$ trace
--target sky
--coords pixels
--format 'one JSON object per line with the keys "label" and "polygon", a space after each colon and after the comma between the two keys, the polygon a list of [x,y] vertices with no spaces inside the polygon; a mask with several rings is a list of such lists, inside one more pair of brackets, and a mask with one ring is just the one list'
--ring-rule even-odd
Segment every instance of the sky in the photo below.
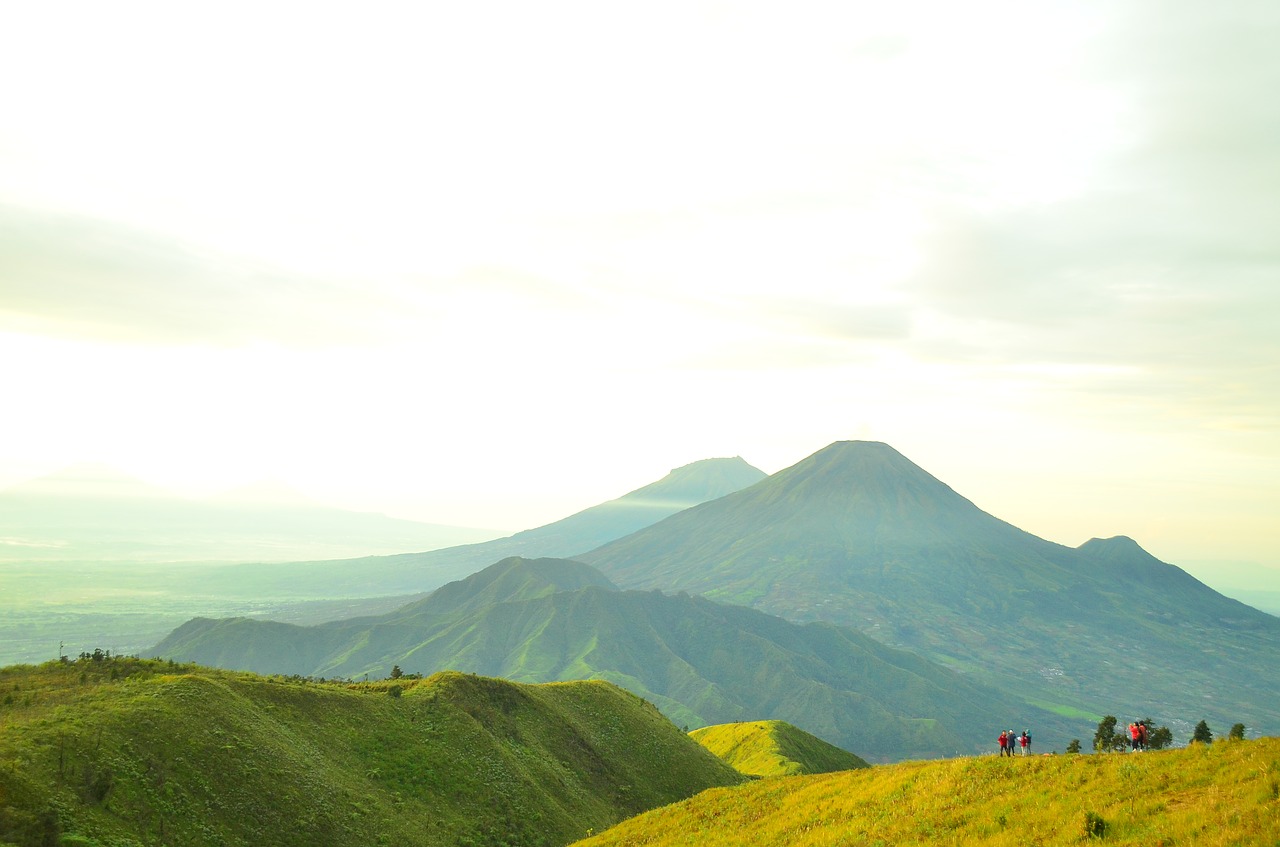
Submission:
{"label": "sky", "polygon": [[439,523],[507,530],[538,526],[639,487],[693,460],[735,455],[772,474],[842,439],[883,440],[992,514],[1064,545],[1123,533],[1173,564],[1280,560],[1280,116],[1280,3],[1076,0],[841,2],[481,2],[341,4],[0,3],[0,487],[81,462],[99,462],[184,493],[199,494],[270,480],[328,504]]}

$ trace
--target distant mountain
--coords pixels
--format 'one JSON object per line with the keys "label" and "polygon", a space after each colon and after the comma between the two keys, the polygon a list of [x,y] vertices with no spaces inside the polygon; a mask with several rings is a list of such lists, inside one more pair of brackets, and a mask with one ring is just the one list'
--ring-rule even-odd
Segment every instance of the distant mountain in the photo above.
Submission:
{"label": "distant mountain", "polygon": [[373,513],[353,512],[326,507],[277,486],[257,486],[234,494],[203,498],[184,498],[101,465],[80,465],[0,491],[0,562],[63,561],[125,562],[190,561],[268,561],[313,556],[335,557],[453,546],[493,538],[495,531],[420,523]]}
{"label": "distant mountain", "polygon": [[574,558],[593,564],[622,587],[690,591],[800,621],[823,620],[857,627],[888,644],[921,650],[986,681],[1070,714],[1151,714],[1172,726],[1206,717],[1280,732],[1280,620],[1216,593],[1176,567],[1157,561],[1129,539],[1094,540],[1076,550],[1040,539],[986,513],[884,443],[839,442],[749,488],[677,514],[653,526]]}
{"label": "distant mountain", "polygon": [[305,561],[277,564],[265,568],[255,565],[224,569],[209,575],[211,587],[253,585],[255,590],[271,593],[285,591],[291,596],[360,597],[420,593],[463,577],[506,557],[561,557],[601,545],[645,527],[686,508],[730,494],[764,479],[766,475],[739,457],[701,460],[672,470],[660,480],[547,525],[484,542],[428,551],[334,561]]}
{"label": "distant mountain", "polygon": [[652,705],[605,682],[528,686],[456,673],[363,685],[316,684],[132,659],[108,658],[0,669],[0,687],[21,697],[21,706],[5,703],[0,761],[22,763],[0,767],[0,844],[10,845],[277,845],[281,847],[336,847],[340,845],[563,845],[643,811],[685,798],[707,788],[737,784],[744,778],[670,723]]}
{"label": "distant mountain", "polygon": [[747,775],[760,777],[826,773],[869,767],[868,763],[853,753],[834,746],[784,721],[769,720],[711,726],[691,731],[690,736],[737,770]]}
{"label": "distant mountain", "polygon": [[532,561],[514,558],[496,564],[397,611],[381,616],[302,627],[242,618],[189,621],[147,654],[255,672],[325,677],[384,677],[397,665],[407,673],[454,669],[528,682],[597,678],[609,680],[656,703],[675,722],[692,726],[759,719],[783,719],[845,749],[876,760],[947,755],[990,748],[991,720],[1029,722],[1041,730],[1046,745],[1080,734],[1082,727],[994,691],[908,652],[892,649],[847,627],[824,624],[797,625],[756,611],[684,595],[614,590],[599,572],[578,562],[548,559]]}

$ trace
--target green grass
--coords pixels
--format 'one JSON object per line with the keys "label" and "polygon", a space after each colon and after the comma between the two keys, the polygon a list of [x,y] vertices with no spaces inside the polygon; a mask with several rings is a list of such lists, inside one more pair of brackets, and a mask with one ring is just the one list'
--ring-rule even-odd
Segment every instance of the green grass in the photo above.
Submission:
{"label": "green grass", "polygon": [[734,784],[743,778],[671,725],[652,705],[605,682],[529,686],[449,672],[421,680],[352,684],[273,678],[133,658],[0,668],[0,845],[325,845],[559,845],[645,810],[686,797],[708,786]]}
{"label": "green grass", "polygon": [[591,839],[579,842],[579,847],[664,847],[671,845],[782,847],[915,844],[1072,845],[1099,839],[1114,845],[1267,845],[1280,844],[1280,739],[1267,738],[1255,741],[1221,742],[1178,750],[1134,754],[1041,756],[1009,760],[993,756],[889,765],[833,774],[760,780],[735,788],[709,790],[691,799],[641,815]]}
{"label": "green grass", "polygon": [[759,777],[822,773],[868,767],[868,763],[852,753],[830,744],[786,722],[771,720],[717,725],[694,730],[690,736],[737,770],[747,775]]}
{"label": "green grass", "polygon": [[1032,698],[1027,698],[1028,703],[1067,718],[1078,719],[1096,723],[1102,720],[1104,716],[1065,704],[1057,703],[1050,701]]}

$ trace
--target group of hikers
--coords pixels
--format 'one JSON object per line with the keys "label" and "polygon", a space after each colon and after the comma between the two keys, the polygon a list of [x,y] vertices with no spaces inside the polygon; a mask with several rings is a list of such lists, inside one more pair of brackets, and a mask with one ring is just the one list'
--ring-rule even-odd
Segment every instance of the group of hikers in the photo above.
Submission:
{"label": "group of hikers", "polygon": [[1147,743],[1148,727],[1143,723],[1130,723],[1127,728],[1131,743],[1131,752],[1138,752],[1147,750]]}
{"label": "group of hikers", "polygon": [[1022,756],[1030,755],[1031,739],[1030,731],[1024,730],[1021,735],[1015,735],[1015,731],[1011,729],[1006,731],[1002,731],[998,738],[998,742],[1001,756],[1007,755],[1011,757],[1015,755],[1015,750],[1020,747]]}

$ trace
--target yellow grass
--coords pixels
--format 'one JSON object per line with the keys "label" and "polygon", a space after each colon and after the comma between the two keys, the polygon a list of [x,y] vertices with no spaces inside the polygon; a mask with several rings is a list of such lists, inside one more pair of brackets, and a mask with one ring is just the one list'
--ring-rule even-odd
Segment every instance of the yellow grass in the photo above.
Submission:
{"label": "yellow grass", "polygon": [[889,765],[842,773],[769,779],[730,789],[712,789],[684,802],[649,812],[578,844],[582,847],[662,847],[666,845],[828,847],[843,845],[1055,845],[1089,843],[1131,845],[1280,845],[1280,739],[1269,738],[1145,753],[1003,759],[995,756]]}

